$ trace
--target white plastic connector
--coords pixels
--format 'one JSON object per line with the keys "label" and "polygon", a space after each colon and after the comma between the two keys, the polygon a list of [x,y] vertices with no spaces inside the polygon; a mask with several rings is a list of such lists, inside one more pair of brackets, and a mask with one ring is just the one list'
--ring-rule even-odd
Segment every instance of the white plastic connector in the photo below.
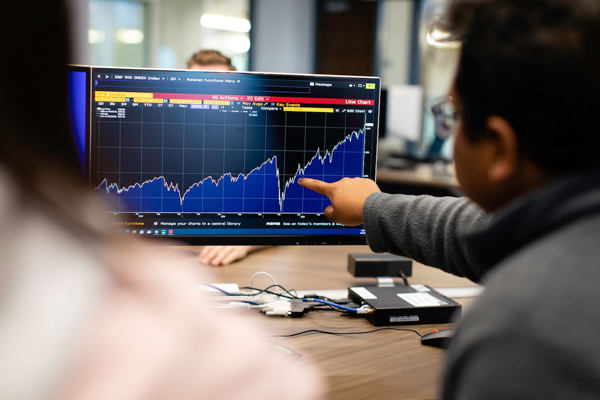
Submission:
{"label": "white plastic connector", "polygon": [[291,311],[291,307],[289,301],[285,300],[276,301],[269,303],[263,305],[262,310],[266,315],[273,316],[288,316],[289,312]]}
{"label": "white plastic connector", "polygon": [[368,314],[371,309],[371,307],[370,306],[365,304],[366,305],[364,305],[357,309],[357,314]]}
{"label": "white plastic connector", "polygon": [[282,300],[279,296],[267,293],[261,293],[261,294],[254,296],[254,301],[258,304],[263,304],[275,302]]}

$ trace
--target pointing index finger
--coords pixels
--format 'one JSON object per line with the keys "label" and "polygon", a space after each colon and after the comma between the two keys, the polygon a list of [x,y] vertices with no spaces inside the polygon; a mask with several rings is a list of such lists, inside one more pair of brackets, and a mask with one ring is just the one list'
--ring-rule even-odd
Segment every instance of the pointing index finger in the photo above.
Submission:
{"label": "pointing index finger", "polygon": [[326,182],[309,178],[303,178],[298,180],[298,184],[306,188],[314,191],[317,193],[328,196],[330,192],[330,184]]}

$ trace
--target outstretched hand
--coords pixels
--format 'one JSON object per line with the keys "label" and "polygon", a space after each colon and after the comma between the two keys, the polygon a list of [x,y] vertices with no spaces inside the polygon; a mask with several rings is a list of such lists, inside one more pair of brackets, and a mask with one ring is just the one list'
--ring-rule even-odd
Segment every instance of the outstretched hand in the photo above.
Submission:
{"label": "outstretched hand", "polygon": [[344,178],[338,182],[330,183],[308,178],[302,178],[297,183],[306,188],[328,197],[332,204],[325,209],[324,213],[327,218],[334,222],[351,226],[363,224],[362,213],[364,204],[369,195],[376,192],[381,192],[376,183],[372,180],[364,178]]}
{"label": "outstretched hand", "polygon": [[199,261],[206,265],[218,266],[221,265],[228,265],[236,261],[245,258],[250,253],[270,246],[205,246],[199,255]]}

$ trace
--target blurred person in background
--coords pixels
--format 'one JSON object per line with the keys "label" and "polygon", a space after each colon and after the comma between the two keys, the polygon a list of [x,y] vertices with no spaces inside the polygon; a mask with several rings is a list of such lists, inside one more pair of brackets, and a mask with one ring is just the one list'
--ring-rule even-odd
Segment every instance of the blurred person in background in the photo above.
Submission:
{"label": "blurred person in background", "polygon": [[[229,399],[318,399],[323,388],[317,375],[307,364],[292,364],[274,352],[255,323],[240,315],[227,315],[202,306],[193,284],[210,281],[170,255],[163,254],[134,238],[117,237],[112,223],[101,218],[106,209],[99,199],[87,190],[80,177],[78,157],[69,126],[67,92],[68,33],[65,6],[61,0],[24,0],[4,2],[0,47],[4,62],[0,66],[4,94],[0,99],[0,217],[3,228],[0,232],[0,399],[21,400],[56,399],[68,400]],[[43,68],[28,62],[32,54],[44,60]]]}
{"label": "blurred person in background", "polygon": [[231,71],[236,71],[236,68],[232,65],[231,58],[225,56],[218,51],[206,49],[205,50],[201,50],[191,56],[187,62],[188,69],[195,70]]}
{"label": "blurred person in background", "polygon": [[[206,265],[218,266],[221,265],[225,266],[244,258],[251,253],[271,246],[204,246],[199,255],[200,262]],[[193,70],[232,71],[236,71],[235,67],[232,66],[230,58],[223,55],[219,52],[215,50],[201,50],[191,56],[187,63],[189,69]]]}

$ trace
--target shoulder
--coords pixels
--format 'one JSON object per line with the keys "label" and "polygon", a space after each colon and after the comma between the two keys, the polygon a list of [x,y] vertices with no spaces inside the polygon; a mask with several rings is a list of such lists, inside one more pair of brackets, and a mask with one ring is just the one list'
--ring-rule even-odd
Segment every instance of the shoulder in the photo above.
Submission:
{"label": "shoulder", "polygon": [[[600,216],[567,225],[525,246],[501,262],[490,271],[483,283],[487,290],[465,316],[465,323],[481,321],[499,328],[504,325],[506,330],[531,326],[550,327],[561,321],[569,321],[575,323],[590,319],[594,301],[600,301],[600,293],[596,290],[600,277],[600,269],[597,264],[600,259],[600,247],[597,242],[600,235]],[[600,330],[600,314],[597,321]]]}
{"label": "shoulder", "polygon": [[[545,380],[559,393],[575,381],[580,383],[580,394],[597,390],[600,377],[600,352],[597,345],[597,334],[600,330],[600,316],[595,310],[600,298],[595,286],[600,280],[598,234],[600,230],[600,218],[596,217],[568,225],[525,247],[496,266],[486,278],[484,295],[465,313],[449,355],[448,375],[465,379],[477,386],[473,381],[484,382],[499,393],[505,393],[509,398],[516,393],[533,393],[537,390],[546,390],[536,385]],[[565,394],[562,398],[579,398],[573,393]],[[446,381],[446,387],[456,389],[456,385]],[[503,390],[516,390],[512,394]],[[529,382],[523,388],[521,382]]]}
{"label": "shoulder", "polygon": [[[91,315],[100,302],[109,282],[109,276],[94,253],[98,250],[83,241],[59,223],[60,219],[53,216],[48,211],[22,200],[24,196],[16,182],[0,168],[0,219],[4,225],[0,235],[2,250],[0,259],[2,308],[0,312],[0,353],[4,355],[0,360],[0,369],[13,371],[15,375],[26,376],[37,385],[24,386],[19,380],[9,380],[0,385],[0,398],[9,398],[17,392],[40,398],[47,396],[46,390],[66,373],[76,352],[76,345],[84,332]],[[34,363],[22,363],[28,359],[37,361]]]}
{"label": "shoulder", "polygon": [[[518,304],[546,308],[553,306],[559,308],[565,294],[570,293],[570,299],[598,296],[595,289],[600,278],[600,270],[597,266],[600,259],[600,246],[598,245],[600,237],[600,215],[583,220],[579,220],[564,226],[526,245],[502,261],[491,270],[484,283],[489,290],[482,300],[492,301],[502,299],[502,303],[516,307]],[[520,309],[525,312],[531,308]]]}

